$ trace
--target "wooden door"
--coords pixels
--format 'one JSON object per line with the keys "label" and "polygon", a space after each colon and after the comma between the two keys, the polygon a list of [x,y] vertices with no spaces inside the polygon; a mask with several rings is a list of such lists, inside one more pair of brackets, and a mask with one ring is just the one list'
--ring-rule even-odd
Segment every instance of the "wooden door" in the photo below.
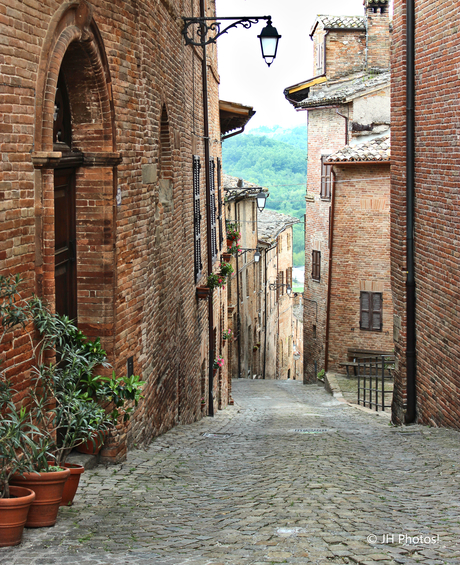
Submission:
{"label": "wooden door", "polygon": [[75,203],[75,169],[70,169],[55,171],[54,186],[55,230],[55,294],[56,312],[62,315],[66,315],[73,320],[77,321],[77,293],[76,270],[76,226]]}

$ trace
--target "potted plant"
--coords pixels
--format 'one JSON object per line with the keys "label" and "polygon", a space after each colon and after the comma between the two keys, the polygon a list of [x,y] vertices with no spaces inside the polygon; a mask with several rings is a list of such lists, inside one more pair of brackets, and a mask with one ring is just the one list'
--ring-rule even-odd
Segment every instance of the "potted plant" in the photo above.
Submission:
{"label": "potted plant", "polygon": [[226,280],[224,276],[219,273],[212,273],[208,276],[207,281],[207,286],[210,290],[214,290],[216,288],[223,288],[225,284]]}
{"label": "potted plant", "polygon": [[10,485],[12,477],[16,474],[22,474],[33,469],[30,460],[24,457],[24,453],[39,433],[38,429],[30,424],[27,412],[22,406],[19,410],[12,401],[13,391],[9,382],[3,381],[3,375],[0,384],[0,412],[2,416],[0,422],[0,547],[16,545],[20,543],[30,507],[36,495],[31,489]]}
{"label": "potted plant", "polygon": [[227,340],[231,340],[233,336],[233,333],[231,329],[229,328],[223,332],[222,337],[224,341],[224,344]]}
{"label": "potted plant", "polygon": [[227,246],[231,247],[235,244],[241,239],[241,235],[239,229],[239,224],[237,223],[228,222],[226,226]]}
{"label": "potted plant", "polygon": [[224,277],[228,277],[230,275],[234,272],[234,270],[231,264],[227,262],[222,261],[219,266],[220,275]]}
{"label": "potted plant", "polygon": [[214,360],[213,365],[214,374],[216,374],[220,367],[221,368],[222,368],[224,364],[224,359],[221,357],[217,356]]}

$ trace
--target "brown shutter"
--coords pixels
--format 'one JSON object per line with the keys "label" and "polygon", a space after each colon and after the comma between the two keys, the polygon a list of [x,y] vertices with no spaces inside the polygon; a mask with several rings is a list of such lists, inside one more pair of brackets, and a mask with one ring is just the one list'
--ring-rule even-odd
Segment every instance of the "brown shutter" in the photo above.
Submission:
{"label": "brown shutter", "polygon": [[315,280],[319,281],[321,277],[321,252],[319,251],[314,251],[316,250],[312,251],[312,279]]}
{"label": "brown shutter", "polygon": [[222,167],[220,158],[217,158],[217,181],[218,203],[218,209],[219,231],[219,250],[222,250],[224,238],[223,229],[223,213],[222,200],[221,171]]}
{"label": "brown shutter", "polygon": [[195,280],[198,280],[202,270],[201,255],[201,221],[200,198],[200,173],[201,165],[199,156],[193,156],[193,183],[194,205],[194,243],[195,265]]}
{"label": "brown shutter", "polygon": [[382,331],[382,301],[383,303],[382,293],[371,293],[372,303],[372,314],[371,329],[375,331]]}
{"label": "brown shutter", "polygon": [[370,301],[371,300],[370,295],[372,293],[366,292],[360,292],[360,329],[367,330],[369,329],[370,319],[370,310],[371,306]]}
{"label": "brown shutter", "polygon": [[211,227],[211,243],[212,263],[217,259],[218,250],[217,249],[216,211],[215,183],[215,165],[214,158],[210,158],[209,167],[209,173],[210,177],[209,181],[210,187],[210,205]]}
{"label": "brown shutter", "polygon": [[321,158],[321,199],[331,199],[331,179],[332,165],[326,165],[325,162],[329,156],[323,155]]}

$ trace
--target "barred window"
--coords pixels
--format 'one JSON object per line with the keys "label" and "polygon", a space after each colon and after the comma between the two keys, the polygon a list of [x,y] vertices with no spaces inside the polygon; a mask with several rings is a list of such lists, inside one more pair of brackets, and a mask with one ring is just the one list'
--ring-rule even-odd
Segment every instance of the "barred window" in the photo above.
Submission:
{"label": "barred window", "polygon": [[216,209],[215,186],[215,165],[214,158],[210,158],[209,167],[209,172],[210,180],[209,178],[210,192],[210,205],[211,227],[211,243],[212,263],[217,259],[218,252],[217,245],[217,233],[216,226],[217,222],[216,215]]}

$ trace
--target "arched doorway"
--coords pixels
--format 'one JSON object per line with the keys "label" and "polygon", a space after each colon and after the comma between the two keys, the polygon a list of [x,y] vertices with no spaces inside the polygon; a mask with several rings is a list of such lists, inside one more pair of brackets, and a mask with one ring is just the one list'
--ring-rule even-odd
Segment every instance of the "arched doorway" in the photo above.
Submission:
{"label": "arched doorway", "polygon": [[114,115],[110,74],[101,35],[92,17],[92,8],[85,0],[64,4],[56,12],[43,43],[38,75],[33,162],[36,168],[35,185],[37,247],[36,254],[36,292],[54,306],[57,312],[78,320],[79,328],[90,337],[100,337],[109,355],[113,352],[115,335],[115,316],[114,299],[116,279],[115,242],[115,196],[117,181],[117,166],[121,156],[116,152]]}

